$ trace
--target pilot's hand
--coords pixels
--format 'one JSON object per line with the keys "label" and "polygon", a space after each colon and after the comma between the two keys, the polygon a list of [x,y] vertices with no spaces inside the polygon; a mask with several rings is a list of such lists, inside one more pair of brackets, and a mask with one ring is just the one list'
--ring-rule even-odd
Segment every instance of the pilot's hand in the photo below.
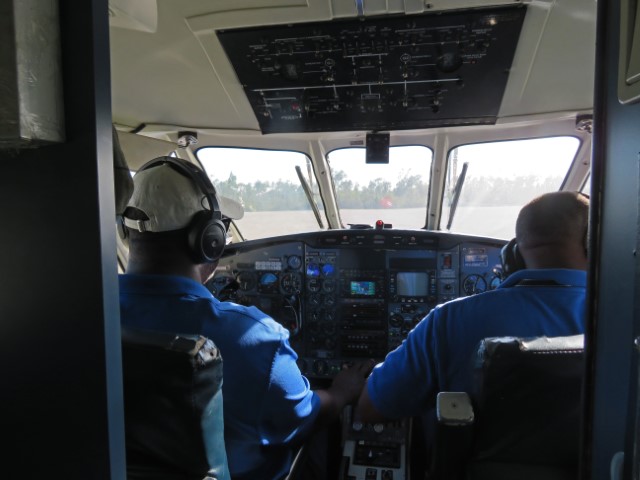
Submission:
{"label": "pilot's hand", "polygon": [[339,402],[345,405],[355,403],[364,387],[367,378],[376,363],[372,360],[366,360],[357,362],[350,366],[345,366],[334,378],[330,390],[332,394],[339,398]]}

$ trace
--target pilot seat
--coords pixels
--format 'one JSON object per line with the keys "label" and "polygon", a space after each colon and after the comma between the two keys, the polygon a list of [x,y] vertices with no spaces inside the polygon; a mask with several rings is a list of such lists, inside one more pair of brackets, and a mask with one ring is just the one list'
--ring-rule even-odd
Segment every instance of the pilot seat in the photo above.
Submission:
{"label": "pilot seat", "polygon": [[224,442],[224,431],[222,397],[222,358],[218,349],[210,339],[195,335],[181,335],[145,331],[123,328],[123,366],[127,475],[130,480],[230,480]]}
{"label": "pilot seat", "polygon": [[577,479],[579,463],[581,402],[584,369],[584,335],[564,337],[542,337],[530,339],[509,337],[487,338],[482,341],[478,349],[474,371],[476,388],[473,392],[440,392],[437,401],[438,429],[430,479],[500,480],[505,479],[531,480],[535,479],[556,480]]}

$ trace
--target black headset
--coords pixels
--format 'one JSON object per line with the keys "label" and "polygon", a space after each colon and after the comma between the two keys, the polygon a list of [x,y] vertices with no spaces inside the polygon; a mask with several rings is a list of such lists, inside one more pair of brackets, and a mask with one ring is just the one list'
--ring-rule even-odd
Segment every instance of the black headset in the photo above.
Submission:
{"label": "black headset", "polygon": [[502,266],[502,278],[504,279],[515,272],[526,268],[526,264],[520,252],[515,238],[512,238],[507,244],[503,246],[500,252],[500,258]]}
{"label": "black headset", "polygon": [[196,213],[187,227],[187,236],[188,244],[193,260],[197,263],[213,263],[221,257],[225,247],[227,230],[223,221],[215,189],[209,178],[201,168],[185,160],[176,157],[162,156],[149,161],[140,168],[138,172],[163,165],[168,165],[194,182],[207,199],[210,210],[204,209]]}

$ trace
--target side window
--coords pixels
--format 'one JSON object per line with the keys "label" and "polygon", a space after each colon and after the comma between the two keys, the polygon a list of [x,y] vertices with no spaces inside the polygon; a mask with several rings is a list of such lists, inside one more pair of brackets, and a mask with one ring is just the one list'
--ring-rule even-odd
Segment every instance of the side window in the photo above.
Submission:
{"label": "side window", "polygon": [[[452,149],[448,158],[446,180],[440,224],[440,230],[446,230],[450,223],[450,231],[507,239],[515,236],[515,221],[522,206],[538,195],[560,189],[577,152],[580,142],[576,137],[548,137],[546,138],[517,140],[464,145]],[[452,208],[456,203],[456,184],[459,190],[456,209]]]}

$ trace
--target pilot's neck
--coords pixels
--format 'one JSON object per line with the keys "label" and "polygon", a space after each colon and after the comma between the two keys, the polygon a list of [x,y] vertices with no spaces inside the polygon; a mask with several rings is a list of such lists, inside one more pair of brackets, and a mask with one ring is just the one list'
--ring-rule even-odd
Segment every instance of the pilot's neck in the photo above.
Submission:
{"label": "pilot's neck", "polygon": [[157,275],[171,275],[189,278],[199,283],[202,283],[202,273],[199,265],[184,261],[171,261],[163,260],[162,262],[137,259],[130,258],[127,267],[127,273],[132,274]]}

